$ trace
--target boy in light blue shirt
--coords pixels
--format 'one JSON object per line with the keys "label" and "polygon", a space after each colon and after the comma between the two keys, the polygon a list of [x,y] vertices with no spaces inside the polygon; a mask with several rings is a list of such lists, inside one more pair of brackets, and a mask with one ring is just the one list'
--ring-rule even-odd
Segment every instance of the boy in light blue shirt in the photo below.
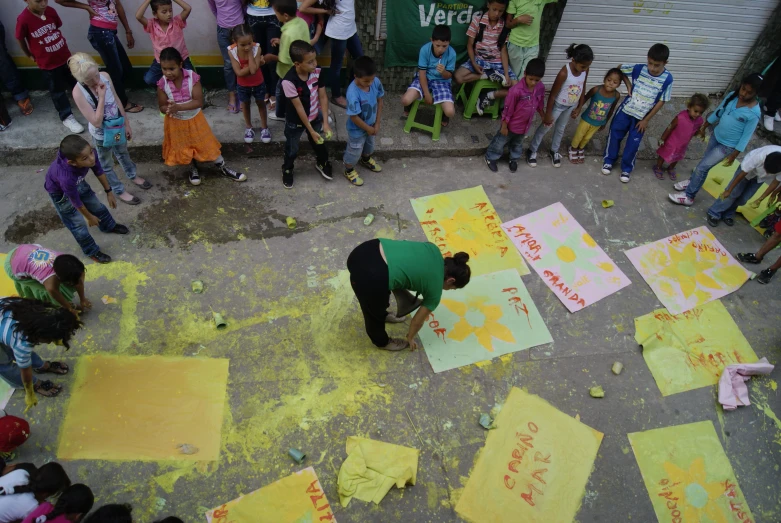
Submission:
{"label": "boy in light blue shirt", "polygon": [[[407,107],[417,100],[423,99],[425,103],[432,105],[441,104],[445,118],[448,119],[455,115],[455,107],[451,87],[451,82],[456,66],[456,51],[450,46],[451,36],[450,27],[445,25],[436,25],[432,33],[431,42],[424,44],[420,50],[418,68],[418,72],[402,98],[403,107]],[[442,126],[447,126],[447,120],[443,120]]]}
{"label": "boy in light blue shirt", "polygon": [[624,75],[624,82],[632,95],[626,97],[613,118],[604,155],[603,174],[609,175],[617,158],[622,140],[629,135],[622,156],[620,182],[629,183],[638,150],[649,121],[671,98],[671,92],[673,77],[665,67],[669,57],[669,49],[665,44],[657,43],[648,50],[647,64],[625,65],[619,66]]}
{"label": "boy in light blue shirt", "polygon": [[346,93],[347,107],[346,112],[349,118],[347,122],[348,140],[343,159],[345,167],[344,175],[354,186],[360,186],[364,183],[353,166],[360,160],[361,165],[373,172],[381,172],[381,166],[371,157],[375,146],[375,136],[379,132],[381,116],[383,105],[384,89],[380,80],[376,76],[376,67],[372,59],[366,55],[355,60],[353,67],[355,79],[349,86]]}

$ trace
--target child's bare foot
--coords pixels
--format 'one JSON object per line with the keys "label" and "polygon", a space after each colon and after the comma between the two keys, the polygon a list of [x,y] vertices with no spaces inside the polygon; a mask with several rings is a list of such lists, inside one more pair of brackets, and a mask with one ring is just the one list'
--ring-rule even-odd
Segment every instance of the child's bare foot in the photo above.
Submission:
{"label": "child's bare foot", "polygon": [[45,397],[54,397],[58,395],[62,390],[62,385],[57,385],[52,382],[48,380],[39,380],[34,387],[35,392]]}

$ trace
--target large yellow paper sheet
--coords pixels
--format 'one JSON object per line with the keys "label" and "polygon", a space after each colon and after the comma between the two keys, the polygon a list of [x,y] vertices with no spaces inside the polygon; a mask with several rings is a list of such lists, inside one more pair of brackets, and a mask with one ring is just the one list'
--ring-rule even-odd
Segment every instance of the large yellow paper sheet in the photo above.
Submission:
{"label": "large yellow paper sheet", "polygon": [[[722,162],[710,170],[702,188],[715,198],[718,198],[723,191],[728,187],[736,172],[739,167],[736,163],[729,167],[725,167]],[[756,209],[750,205],[759,198],[765,191],[768,187],[767,184],[763,184],[745,206],[742,206],[737,209],[751,224],[758,218],[766,214],[768,210],[768,199],[765,199]],[[761,233],[765,230],[757,225],[753,227]]]}
{"label": "large yellow paper sheet", "polygon": [[517,522],[532,523],[570,522],[575,519],[603,434],[583,424],[558,410],[544,400],[514,387],[495,421],[497,428],[488,432],[485,447],[480,453],[473,471],[456,507],[457,513],[471,523]]}
{"label": "large yellow paper sheet", "polygon": [[61,431],[57,455],[59,459],[164,460],[212,461],[218,459],[229,364],[229,359],[169,357],[156,356],[148,357],[96,355],[80,357],[76,366],[74,385]]}
{"label": "large yellow paper sheet", "polygon": [[408,484],[415,485],[417,476],[419,450],[375,440],[352,436],[347,439],[346,450],[348,456],[343,463],[338,474],[338,490],[342,506],[347,507],[353,498],[378,504],[392,487],[403,488]]}
{"label": "large yellow paper sheet", "polygon": [[336,523],[329,504],[313,468],[309,467],[225,504],[206,512],[206,518],[209,523],[317,523],[321,522]]}
{"label": "large yellow paper sheet", "polygon": [[670,313],[678,314],[722,297],[740,288],[752,274],[736,261],[714,236],[707,227],[703,226],[625,251],[626,255],[660,300]]}
{"label": "large yellow paper sheet", "polygon": [[6,273],[3,269],[5,262],[7,254],[0,253],[0,298],[5,297],[13,296],[17,295],[15,288],[14,282],[8,277]]}
{"label": "large yellow paper sheet", "polygon": [[726,365],[757,362],[758,358],[721,301],[717,300],[677,315],[672,315],[665,309],[659,309],[635,319],[635,339],[643,348],[643,356],[663,396],[717,384]]}
{"label": "large yellow paper sheet", "polygon": [[437,245],[444,256],[451,256],[460,251],[469,253],[472,277],[512,268],[518,271],[522,276],[530,273],[528,267],[515,247],[506,235],[501,227],[502,222],[482,187],[482,186],[412,199],[411,204],[429,241]]}
{"label": "large yellow paper sheet", "polygon": [[692,523],[702,522],[725,523],[752,523],[754,519],[711,421],[693,423],[628,434],[637,462],[659,523]]}

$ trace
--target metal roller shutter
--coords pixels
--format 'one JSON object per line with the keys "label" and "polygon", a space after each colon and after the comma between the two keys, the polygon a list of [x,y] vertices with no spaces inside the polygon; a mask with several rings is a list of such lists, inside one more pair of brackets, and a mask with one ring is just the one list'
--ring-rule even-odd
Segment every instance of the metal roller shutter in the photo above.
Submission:
{"label": "metal roller shutter", "polygon": [[778,0],[686,0],[673,2],[610,0],[568,0],[548,57],[545,76],[546,84],[552,84],[554,76],[567,61],[565,50],[572,43],[585,43],[592,47],[596,58],[589,72],[589,87],[598,84],[608,69],[619,64],[645,62],[649,46],[658,42],[666,44],[670,49],[670,58],[667,66],[674,77],[673,96],[687,96],[697,92],[715,94],[724,91],[778,4]]}

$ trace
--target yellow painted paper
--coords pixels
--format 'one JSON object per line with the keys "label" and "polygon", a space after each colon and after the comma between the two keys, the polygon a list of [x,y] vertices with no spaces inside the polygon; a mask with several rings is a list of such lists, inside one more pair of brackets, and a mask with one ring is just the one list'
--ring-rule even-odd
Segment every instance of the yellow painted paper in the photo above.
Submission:
{"label": "yellow painted paper", "polygon": [[740,288],[752,274],[736,261],[714,236],[707,227],[701,226],[624,252],[655,293],[661,302],[671,314],[678,314],[722,297]]}
{"label": "yellow painted paper", "polygon": [[638,464],[659,523],[750,523],[754,520],[748,505],[738,484],[729,460],[723,450],[711,420],[694,423],[628,434]]}
{"label": "yellow painted paper", "polygon": [[147,357],[96,355],[80,357],[77,364],[74,384],[60,435],[57,457],[61,459],[153,460],[211,461],[218,459],[228,373],[229,360],[155,356]]}
{"label": "yellow painted paper", "polygon": [[321,522],[336,523],[329,504],[313,468],[309,467],[225,504],[206,512],[206,518],[209,523],[316,523]]}
{"label": "yellow painted paper", "polygon": [[659,309],[635,319],[635,339],[643,348],[643,356],[663,396],[717,384],[726,365],[757,362],[758,358],[721,301],[717,300],[677,315],[672,315],[665,309]]}
{"label": "yellow painted paper", "polygon": [[338,474],[338,490],[342,506],[347,507],[352,498],[378,504],[392,487],[403,488],[408,484],[415,485],[417,476],[418,459],[420,451],[416,449],[354,436],[347,438],[346,449],[348,456],[343,463]]}
{"label": "yellow painted paper", "polygon": [[[736,163],[729,167],[725,167],[722,162],[711,169],[703,185],[704,189],[715,198],[718,198],[723,191],[728,187],[736,172],[739,167]],[[763,184],[749,201],[747,205],[738,208],[737,210],[751,223],[767,214],[768,210],[768,199],[766,199],[755,209],[750,204],[759,198],[765,191],[768,187],[767,184]],[[755,224],[754,228],[762,234],[764,229]]]}
{"label": "yellow painted paper", "polygon": [[6,254],[0,253],[0,297],[4,297],[15,296],[17,295],[15,288],[14,282],[7,276],[6,272],[1,268],[5,265]]}
{"label": "yellow painted paper", "polygon": [[495,420],[496,429],[489,431],[484,448],[480,453],[473,471],[456,507],[456,512],[471,523],[508,522],[538,523],[569,522],[575,519],[603,434],[566,415],[542,399],[514,387]]}
{"label": "yellow painted paper", "polygon": [[411,204],[429,241],[437,245],[444,256],[451,256],[460,251],[469,253],[472,277],[512,268],[517,270],[521,276],[531,273],[517,250],[501,228],[502,222],[482,187],[477,187],[412,199]]}

